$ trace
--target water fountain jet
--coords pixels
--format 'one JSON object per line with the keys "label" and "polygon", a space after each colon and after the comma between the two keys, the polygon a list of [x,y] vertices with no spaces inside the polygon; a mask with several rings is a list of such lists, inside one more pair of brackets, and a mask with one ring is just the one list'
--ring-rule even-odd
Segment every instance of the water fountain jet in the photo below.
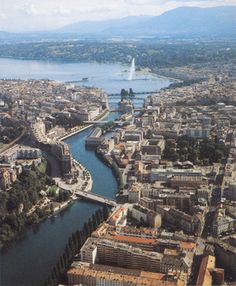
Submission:
{"label": "water fountain jet", "polygon": [[130,81],[132,81],[134,77],[135,73],[135,58],[133,58],[131,64],[130,71],[128,79]]}

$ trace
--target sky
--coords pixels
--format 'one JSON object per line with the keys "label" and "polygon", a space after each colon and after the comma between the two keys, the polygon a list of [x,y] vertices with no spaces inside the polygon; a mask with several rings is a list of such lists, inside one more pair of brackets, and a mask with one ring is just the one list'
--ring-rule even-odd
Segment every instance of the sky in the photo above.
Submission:
{"label": "sky", "polygon": [[236,5],[236,0],[0,0],[0,30],[2,31],[17,32],[43,30],[48,30],[57,28],[76,22],[91,20],[93,21],[118,18],[134,15],[159,15],[166,11],[179,7],[184,6],[209,7],[228,5]]}

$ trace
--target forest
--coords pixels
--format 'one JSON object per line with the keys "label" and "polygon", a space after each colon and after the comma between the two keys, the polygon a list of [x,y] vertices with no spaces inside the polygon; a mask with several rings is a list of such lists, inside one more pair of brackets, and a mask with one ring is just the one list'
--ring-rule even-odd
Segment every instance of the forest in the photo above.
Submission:
{"label": "forest", "polygon": [[38,201],[42,198],[40,194],[41,190],[46,190],[48,186],[54,185],[53,179],[49,177],[45,174],[45,168],[43,168],[39,165],[38,167],[34,166],[29,169],[23,169],[23,171],[16,182],[13,183],[10,190],[2,191],[0,193],[0,241],[4,242],[10,240],[25,230],[28,224],[29,225],[37,223],[48,215],[48,212],[42,208],[36,207],[34,213],[33,211],[31,215],[27,215],[32,207],[36,205]]}
{"label": "forest", "polygon": [[176,141],[171,139],[166,140],[166,144],[164,152],[164,158],[173,161],[181,161],[181,162],[189,160],[194,164],[207,165],[211,165],[214,163],[218,163],[227,155],[227,150],[226,146],[222,143],[214,142],[208,139],[199,140],[194,138],[192,138],[185,136],[180,136]]}

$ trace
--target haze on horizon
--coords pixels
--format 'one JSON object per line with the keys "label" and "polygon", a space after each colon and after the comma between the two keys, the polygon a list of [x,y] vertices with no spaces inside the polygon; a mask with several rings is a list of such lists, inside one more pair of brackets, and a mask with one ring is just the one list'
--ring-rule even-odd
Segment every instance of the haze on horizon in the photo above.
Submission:
{"label": "haze on horizon", "polygon": [[50,30],[58,28],[75,22],[86,21],[106,20],[131,16],[148,15],[157,16],[167,11],[175,8],[184,6],[207,7],[212,7],[230,5],[236,5],[236,0],[151,0],[87,0],[86,2],[82,0],[13,0],[0,0],[0,30],[10,32],[20,32]]}

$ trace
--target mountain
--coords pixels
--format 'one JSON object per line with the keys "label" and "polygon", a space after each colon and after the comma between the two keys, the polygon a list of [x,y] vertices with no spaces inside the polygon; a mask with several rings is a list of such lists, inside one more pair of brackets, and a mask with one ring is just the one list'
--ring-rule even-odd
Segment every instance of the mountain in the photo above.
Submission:
{"label": "mountain", "polygon": [[87,21],[70,24],[59,29],[55,30],[39,32],[19,33],[9,33],[0,31],[0,42],[3,43],[49,41],[53,41],[90,38],[97,39],[118,36],[126,38],[143,37],[177,37],[181,38],[202,37],[208,38],[227,37],[232,37],[236,38],[236,6],[222,6],[220,7],[207,8],[189,7],[182,7],[171,10],[164,13],[159,16],[134,16],[102,21]]}
{"label": "mountain", "polygon": [[223,35],[236,34],[236,6],[222,6],[224,7],[205,8],[187,7],[183,7],[172,10],[165,13],[157,17],[155,17],[146,22],[145,26],[133,27],[137,31],[152,34],[194,34],[217,35]]}
{"label": "mountain", "polygon": [[115,19],[103,21],[85,21],[71,24],[63,27],[57,30],[57,32],[62,33],[68,33],[75,34],[73,33],[83,34],[112,33],[112,30],[122,31],[130,27],[140,25],[147,22],[147,21],[153,17],[150,16],[133,16],[129,17],[125,17],[120,19]]}
{"label": "mountain", "polygon": [[84,22],[80,22],[68,25],[56,31],[60,33],[83,34],[97,34],[122,36],[127,35],[200,35],[211,36],[236,35],[236,6],[223,6],[219,7],[208,8],[188,7],[183,7],[168,11],[159,16],[152,17],[148,16],[125,17],[125,18],[104,21]]}

